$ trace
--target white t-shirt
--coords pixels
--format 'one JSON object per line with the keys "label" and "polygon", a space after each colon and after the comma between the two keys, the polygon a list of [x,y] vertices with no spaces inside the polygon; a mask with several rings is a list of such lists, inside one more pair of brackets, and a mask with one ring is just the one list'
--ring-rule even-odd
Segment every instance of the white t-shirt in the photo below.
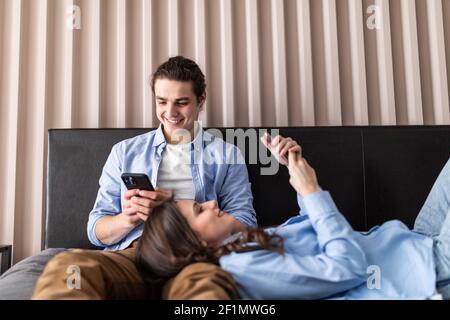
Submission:
{"label": "white t-shirt", "polygon": [[160,188],[171,191],[173,192],[175,200],[184,199],[195,200],[195,188],[192,179],[192,175],[190,163],[191,159],[191,152],[190,154],[191,143],[181,144],[176,145],[168,143],[162,153],[162,159],[159,167],[157,184]]}

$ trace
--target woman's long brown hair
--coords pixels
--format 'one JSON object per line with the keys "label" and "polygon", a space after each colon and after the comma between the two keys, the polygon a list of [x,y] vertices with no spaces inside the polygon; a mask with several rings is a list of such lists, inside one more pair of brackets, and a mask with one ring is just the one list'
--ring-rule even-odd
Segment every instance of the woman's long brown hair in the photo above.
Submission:
{"label": "woman's long brown hair", "polygon": [[[162,285],[181,271],[185,266],[197,262],[209,262],[217,264],[221,256],[234,252],[240,252],[263,249],[283,253],[283,239],[277,235],[269,235],[262,229],[258,228],[245,230],[240,238],[234,241],[218,247],[204,246],[181,213],[173,200],[164,203],[154,209],[144,225],[143,233],[139,241],[135,257],[136,264],[145,282],[155,288],[161,289]],[[251,241],[255,245],[248,245]]]}

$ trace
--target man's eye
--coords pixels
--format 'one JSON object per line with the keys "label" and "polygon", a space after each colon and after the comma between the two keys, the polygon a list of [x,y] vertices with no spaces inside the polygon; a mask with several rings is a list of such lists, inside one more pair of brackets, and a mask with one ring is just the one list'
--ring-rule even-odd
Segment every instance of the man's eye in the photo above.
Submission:
{"label": "man's eye", "polygon": [[164,105],[167,103],[163,101],[159,101],[158,104],[160,105]]}

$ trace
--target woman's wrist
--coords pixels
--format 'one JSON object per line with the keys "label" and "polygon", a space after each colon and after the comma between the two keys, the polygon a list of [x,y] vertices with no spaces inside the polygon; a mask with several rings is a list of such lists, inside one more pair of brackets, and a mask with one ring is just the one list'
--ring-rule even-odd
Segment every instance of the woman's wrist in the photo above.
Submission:
{"label": "woman's wrist", "polygon": [[322,189],[317,185],[313,186],[312,186],[305,188],[301,194],[302,197],[305,197],[313,193],[322,191]]}

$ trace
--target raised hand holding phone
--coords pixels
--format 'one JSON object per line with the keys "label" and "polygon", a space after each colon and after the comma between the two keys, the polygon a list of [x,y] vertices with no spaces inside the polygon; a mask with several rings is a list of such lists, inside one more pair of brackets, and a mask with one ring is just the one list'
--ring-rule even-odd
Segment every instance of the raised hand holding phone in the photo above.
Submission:
{"label": "raised hand holding phone", "polygon": [[304,197],[314,192],[320,191],[321,189],[319,185],[315,171],[303,157],[298,153],[294,151],[289,151],[288,154],[289,163],[288,166],[290,177],[289,181],[292,186],[300,195]]}
{"label": "raised hand holding phone", "polygon": [[289,161],[288,156],[288,152],[291,151],[301,153],[301,148],[296,141],[289,137],[283,137],[278,135],[273,139],[270,134],[266,132],[261,138],[261,141],[266,148],[270,151],[280,164],[287,166]]}

